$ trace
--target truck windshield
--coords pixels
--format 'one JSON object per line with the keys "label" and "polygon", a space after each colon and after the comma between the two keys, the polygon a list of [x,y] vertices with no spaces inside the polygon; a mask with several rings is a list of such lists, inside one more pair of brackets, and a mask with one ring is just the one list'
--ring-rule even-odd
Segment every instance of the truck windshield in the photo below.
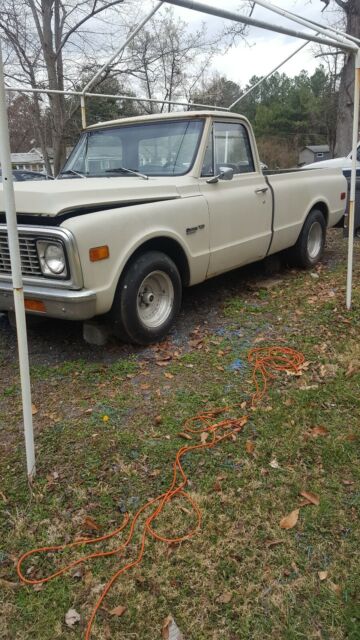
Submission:
{"label": "truck windshield", "polygon": [[194,162],[205,120],[200,119],[192,120],[180,119],[130,125],[122,125],[86,132],[81,137],[59,176],[75,177],[79,174],[89,177],[107,177],[112,176],[136,178],[136,172],[149,176],[184,175],[190,170]]}

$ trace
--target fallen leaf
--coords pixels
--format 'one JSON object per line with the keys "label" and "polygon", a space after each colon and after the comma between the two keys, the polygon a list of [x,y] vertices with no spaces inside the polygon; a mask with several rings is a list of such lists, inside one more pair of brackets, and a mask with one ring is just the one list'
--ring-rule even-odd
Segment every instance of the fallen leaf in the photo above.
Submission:
{"label": "fallen leaf", "polygon": [[120,605],[109,611],[110,615],[118,617],[120,617],[126,612],[127,608],[127,607]]}
{"label": "fallen leaf", "polygon": [[183,640],[183,636],[171,615],[170,615],[163,621],[162,632],[162,636],[163,640]]}
{"label": "fallen leaf", "polygon": [[316,506],[318,506],[320,503],[320,498],[316,494],[309,492],[305,491],[301,491],[303,492],[300,492],[300,495],[310,502],[312,504]]}
{"label": "fallen leaf", "polygon": [[208,438],[209,434],[208,432],[202,432],[200,436],[201,442],[203,444],[205,444]]}
{"label": "fallen leaf", "polygon": [[325,581],[328,576],[328,571],[320,571],[318,572],[318,576],[320,580],[321,581]]}
{"label": "fallen leaf", "polygon": [[149,476],[152,477],[157,477],[161,474],[161,470],[160,469],[156,469],[150,473]]}
{"label": "fallen leaf", "polygon": [[174,375],[169,372],[165,372],[164,375],[167,379],[173,379],[174,377]]}
{"label": "fallen leaf", "polygon": [[341,591],[341,587],[338,585],[329,580],[328,585],[331,590],[337,595],[340,595]]}
{"label": "fallen leaf", "polygon": [[354,483],[354,481],[344,479],[343,478],[342,483],[347,486],[355,484]]}
{"label": "fallen leaf", "polygon": [[357,439],[357,435],[352,433],[351,433],[346,436],[346,440],[352,442],[352,441],[356,441]]}
{"label": "fallen leaf", "polygon": [[283,529],[289,529],[293,528],[296,524],[298,520],[299,514],[300,509],[295,509],[289,514],[280,520],[280,527]]}
{"label": "fallen leaf", "polygon": [[169,362],[171,361],[167,360],[156,361],[157,366],[162,367],[166,367],[171,363]]}
{"label": "fallen leaf", "polygon": [[266,539],[265,544],[268,548],[272,548],[270,547],[275,546],[283,543],[286,541],[282,540],[278,539],[279,540],[267,540]]}
{"label": "fallen leaf", "polygon": [[80,622],[81,618],[80,614],[74,609],[69,609],[66,614],[65,617],[65,622],[68,627],[72,628],[79,622]]}
{"label": "fallen leaf", "polygon": [[189,434],[185,432],[179,432],[178,435],[179,436],[187,440],[192,440],[192,436]]}
{"label": "fallen leaf", "polygon": [[32,586],[34,591],[37,592],[42,591],[45,585],[42,583],[38,584],[36,584]]}
{"label": "fallen leaf", "polygon": [[140,387],[141,390],[147,390],[149,389],[151,385],[147,383],[143,383],[145,384],[141,384]]}
{"label": "fallen leaf", "polygon": [[253,441],[249,440],[247,440],[245,445],[246,451],[248,454],[252,455],[254,452],[255,448],[255,444]]}
{"label": "fallen leaf", "polygon": [[155,424],[160,424],[162,421],[162,417],[161,415],[157,415],[154,420]]}
{"label": "fallen leaf", "polygon": [[100,531],[101,528],[100,527],[91,517],[88,516],[84,519],[83,526],[86,528],[90,530],[96,531]]}
{"label": "fallen leaf", "polygon": [[298,506],[300,507],[298,508],[306,506],[310,504],[312,504],[310,500],[306,499],[305,499],[301,501]]}
{"label": "fallen leaf", "polygon": [[226,604],[230,602],[232,598],[232,593],[230,592],[225,592],[216,598],[216,602],[223,604]]}
{"label": "fallen leaf", "polygon": [[348,368],[346,372],[346,376],[349,377],[358,372],[360,367],[360,363],[357,361],[350,361]]}
{"label": "fallen leaf", "polygon": [[308,435],[312,437],[326,436],[330,433],[329,432],[324,426],[314,426],[316,427],[312,427],[307,433]]}
{"label": "fallen leaf", "polygon": [[277,460],[275,459],[274,459],[269,463],[269,467],[270,466],[274,469],[279,469],[280,467],[280,466]]}
{"label": "fallen leaf", "polygon": [[32,404],[32,411],[31,409],[32,415],[36,415],[38,412],[38,410],[36,406],[34,405],[36,404]]}
{"label": "fallen leaf", "polygon": [[214,491],[219,492],[221,492],[222,489],[221,484],[219,480],[217,480],[214,484],[213,489],[214,487]]}
{"label": "fallen leaf", "polygon": [[6,504],[8,501],[4,493],[0,490],[0,496],[4,503]]}

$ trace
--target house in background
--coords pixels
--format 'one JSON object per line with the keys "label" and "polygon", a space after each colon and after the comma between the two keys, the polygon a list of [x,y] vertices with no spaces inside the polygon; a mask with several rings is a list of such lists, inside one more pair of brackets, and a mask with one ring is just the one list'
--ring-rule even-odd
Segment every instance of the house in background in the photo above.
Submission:
{"label": "house in background", "polygon": [[[13,169],[33,171],[46,173],[44,158],[40,148],[31,148],[29,152],[11,153],[11,161]],[[54,153],[52,148],[47,148],[50,164],[53,172],[54,164]],[[66,147],[66,156],[68,159],[73,147]]]}
{"label": "house in background", "polygon": [[[13,153],[11,155],[11,161],[13,169],[27,170],[31,171],[46,172],[44,160],[43,155],[40,148],[32,148],[29,152]],[[54,154],[52,149],[48,148],[48,152],[51,165],[53,169],[53,158]]]}
{"label": "house in background", "polygon": [[328,145],[308,145],[301,150],[299,154],[298,166],[302,166],[307,164],[316,162],[326,160],[331,158],[330,149]]}

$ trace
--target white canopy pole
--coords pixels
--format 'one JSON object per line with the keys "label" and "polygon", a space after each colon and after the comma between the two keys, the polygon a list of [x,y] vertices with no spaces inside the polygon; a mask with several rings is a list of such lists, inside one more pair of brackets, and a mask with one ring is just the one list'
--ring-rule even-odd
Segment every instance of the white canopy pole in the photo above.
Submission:
{"label": "white canopy pole", "polygon": [[[116,100],[127,100],[135,102],[147,102],[157,104],[167,104],[187,107],[192,106],[207,109],[215,109],[224,111],[228,111],[229,107],[188,102],[190,101],[185,102],[173,100],[158,99],[145,97],[139,97],[126,95],[108,94],[102,94],[87,92],[84,96],[103,99],[106,98],[112,98]],[[18,86],[12,87],[6,86],[5,88],[6,92],[12,92],[42,94],[58,94],[78,96],[83,96],[82,92],[79,92],[67,90],[61,90],[41,89]]]}
{"label": "white canopy pole", "polygon": [[288,11],[270,3],[266,0],[251,0],[255,3],[270,11],[297,23],[312,29],[324,35],[332,38],[338,42],[340,46],[347,45],[349,41],[346,33],[341,32],[334,30],[329,34],[327,25],[323,25],[319,22],[315,27],[313,21],[303,18],[297,14]]}
{"label": "white canopy pole", "polygon": [[28,480],[32,480],[35,474],[35,459],[33,429],[29,362],[23,287],[22,278],[16,214],[11,162],[9,134],[8,125],[2,54],[2,46],[0,37],[0,156],[2,168],[2,179],[11,266],[17,331],[21,384],[27,468]]}
{"label": "white canopy pole", "polygon": [[[197,0],[164,0],[169,4],[211,15],[248,25],[302,39],[307,41],[311,41],[331,46],[350,51],[357,51],[358,47],[355,43],[344,37],[333,34],[326,34],[326,36],[318,36],[308,32],[300,31],[274,23],[257,19],[220,8],[198,2]],[[305,22],[307,27],[315,31],[320,31],[320,27],[315,27],[310,23],[300,18],[298,21]],[[270,10],[275,12],[275,8],[268,3],[263,3]],[[292,17],[291,21],[296,21]]]}
{"label": "white canopy pole", "polygon": [[356,177],[357,157],[358,132],[359,120],[359,107],[360,85],[360,54],[359,50],[355,57],[355,70],[354,93],[353,118],[352,151],[351,179],[350,186],[349,218],[348,221],[348,254],[347,275],[346,298],[346,303],[347,309],[351,309],[352,299],[352,285],[353,263],[354,230],[355,214]]}

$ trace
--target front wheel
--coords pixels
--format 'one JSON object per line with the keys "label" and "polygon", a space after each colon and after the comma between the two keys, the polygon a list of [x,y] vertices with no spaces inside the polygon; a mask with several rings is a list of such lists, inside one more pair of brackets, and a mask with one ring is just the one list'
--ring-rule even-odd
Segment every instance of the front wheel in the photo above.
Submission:
{"label": "front wheel", "polygon": [[110,313],[113,328],[116,335],[125,341],[145,345],[161,340],[169,331],[180,308],[182,293],[182,286],[179,272],[175,264],[166,254],[156,251],[149,251],[139,256],[132,261],[121,278],[116,292],[112,309]]}
{"label": "front wheel", "polygon": [[324,251],[326,236],[326,222],[323,213],[317,209],[313,209],[309,214],[305,222],[297,242],[289,251],[289,256],[292,263],[303,268],[310,268],[317,264],[321,259]]}

